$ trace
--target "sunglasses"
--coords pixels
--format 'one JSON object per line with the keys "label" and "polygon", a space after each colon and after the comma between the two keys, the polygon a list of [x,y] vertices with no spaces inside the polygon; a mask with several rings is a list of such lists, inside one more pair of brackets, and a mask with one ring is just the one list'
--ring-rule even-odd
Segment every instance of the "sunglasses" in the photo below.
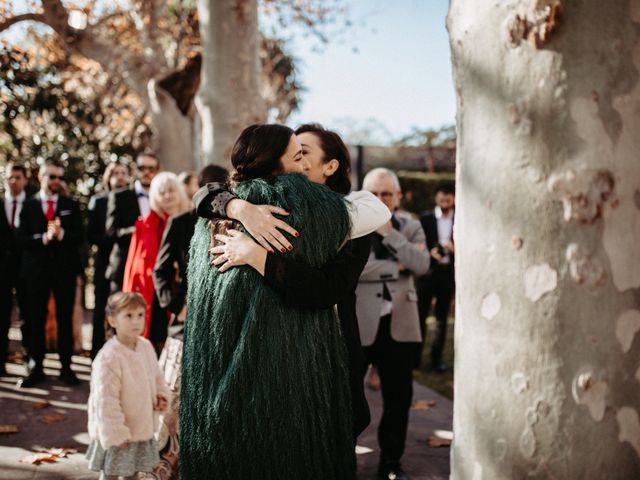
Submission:
{"label": "sunglasses", "polygon": [[386,191],[378,192],[372,191],[371,193],[376,196],[382,198],[389,198],[393,196],[394,194],[394,192]]}
{"label": "sunglasses", "polygon": [[49,180],[64,180],[64,177],[60,175],[51,174],[47,175],[47,176]]}
{"label": "sunglasses", "polygon": [[141,171],[146,171],[153,172],[157,170],[157,167],[153,166],[147,166],[144,165],[136,167]]}

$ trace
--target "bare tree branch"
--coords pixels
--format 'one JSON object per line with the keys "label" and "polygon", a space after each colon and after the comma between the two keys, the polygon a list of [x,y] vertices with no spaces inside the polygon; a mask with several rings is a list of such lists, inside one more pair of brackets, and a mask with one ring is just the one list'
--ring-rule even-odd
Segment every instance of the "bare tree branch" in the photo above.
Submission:
{"label": "bare tree branch", "polygon": [[44,15],[39,13],[25,13],[27,14],[16,15],[10,18],[3,20],[0,24],[0,32],[1,32],[9,28],[15,24],[24,21],[35,21],[43,23],[46,23]]}

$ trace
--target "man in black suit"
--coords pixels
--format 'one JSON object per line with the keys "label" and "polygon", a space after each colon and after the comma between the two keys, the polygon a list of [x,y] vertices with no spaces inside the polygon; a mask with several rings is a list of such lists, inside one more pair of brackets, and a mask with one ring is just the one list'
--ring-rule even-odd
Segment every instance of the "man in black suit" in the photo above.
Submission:
{"label": "man in black suit", "polygon": [[52,291],[55,299],[58,333],[58,351],[62,367],[59,379],[64,383],[71,385],[77,384],[78,380],[71,368],[71,360],[73,344],[72,323],[72,314],[75,294],[79,249],[82,237],[82,222],[79,203],[75,200],[61,195],[64,170],[60,164],[48,160],[41,168],[39,174],[41,189],[35,196],[25,201],[21,212],[18,230],[18,239],[24,249],[20,273],[26,282],[29,305],[27,320],[30,329],[29,346],[30,362],[33,366],[27,378],[21,380],[18,385],[27,388],[32,387],[44,380],[43,362],[45,354],[45,326],[49,296]]}
{"label": "man in black suit", "polygon": [[105,228],[107,236],[113,241],[113,247],[110,253],[108,266],[105,274],[110,284],[110,291],[113,293],[121,290],[123,282],[125,265],[136,220],[140,217],[146,217],[150,210],[148,193],[152,180],[159,171],[159,161],[153,153],[142,153],[137,156],[136,163],[136,179],[133,188],[112,192],[108,196]]}
{"label": "man in black suit", "polygon": [[423,213],[420,218],[426,237],[427,246],[432,258],[430,270],[423,276],[418,279],[417,286],[421,324],[424,339],[425,320],[429,313],[432,301],[435,296],[436,333],[432,341],[430,355],[431,367],[434,371],[442,373],[447,370],[447,365],[443,363],[442,356],[446,338],[448,313],[455,288],[454,265],[454,257],[455,247],[453,241],[453,231],[455,207],[455,190],[453,185],[443,183],[436,191],[436,208],[432,211]]}
{"label": "man in black suit", "polygon": [[[194,208],[190,211],[170,218],[167,223],[162,240],[153,274],[154,285],[160,306],[170,311],[178,321],[184,321],[186,313],[185,299],[187,291],[186,274],[189,246],[198,216]],[[199,186],[214,182],[219,183],[227,183],[228,169],[214,165],[208,165],[203,168],[198,177]]]}
{"label": "man in black suit", "polygon": [[[13,292],[15,288],[20,315],[23,321],[25,320],[26,304],[24,282],[20,280],[19,273],[21,254],[21,249],[17,241],[16,231],[19,224],[20,214],[26,197],[25,188],[28,182],[26,168],[22,165],[14,163],[8,163],[5,169],[5,194],[2,198],[2,204],[4,208],[0,211],[0,271],[4,273],[0,277],[0,375],[5,374],[5,363],[8,352],[8,339],[13,301]],[[26,323],[23,322],[22,332],[23,346],[26,346],[28,337]]]}
{"label": "man in black suit", "polygon": [[106,278],[106,270],[109,262],[109,258],[113,245],[112,238],[107,235],[105,230],[108,196],[109,192],[119,190],[126,187],[129,183],[129,169],[123,162],[112,162],[106,167],[103,177],[103,184],[104,192],[92,197],[89,203],[88,214],[88,228],[87,235],[90,244],[96,246],[94,258],[94,298],[93,327],[91,357],[94,358],[105,342],[105,309],[110,290],[109,282]]}

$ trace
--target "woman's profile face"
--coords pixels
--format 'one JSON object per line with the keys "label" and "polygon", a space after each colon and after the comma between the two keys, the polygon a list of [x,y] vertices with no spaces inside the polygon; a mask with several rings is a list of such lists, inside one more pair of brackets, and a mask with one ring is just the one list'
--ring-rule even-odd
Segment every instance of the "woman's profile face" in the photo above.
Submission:
{"label": "woman's profile face", "polygon": [[303,154],[301,145],[296,135],[291,135],[287,149],[280,159],[281,166],[283,173],[301,173],[308,176],[310,168],[310,163]]}
{"label": "woman's profile face", "polygon": [[303,155],[308,161],[310,166],[307,175],[310,181],[312,181],[316,183],[325,184],[328,177],[325,174],[324,168],[325,164],[324,159],[325,153],[322,149],[320,139],[314,134],[310,132],[304,132],[297,136],[302,148]]}

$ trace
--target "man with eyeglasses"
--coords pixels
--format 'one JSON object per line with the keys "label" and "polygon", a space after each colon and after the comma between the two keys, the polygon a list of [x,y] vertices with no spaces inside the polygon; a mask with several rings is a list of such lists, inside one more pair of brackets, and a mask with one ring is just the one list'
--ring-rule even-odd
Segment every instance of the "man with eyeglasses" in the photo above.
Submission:
{"label": "man with eyeglasses", "polygon": [[79,262],[77,260],[79,247],[82,240],[82,222],[79,204],[76,200],[61,195],[64,170],[61,164],[49,160],[40,168],[39,175],[41,189],[35,196],[25,201],[20,216],[18,239],[24,250],[20,273],[25,280],[28,302],[27,323],[29,330],[29,375],[18,382],[18,387],[31,388],[45,380],[43,365],[45,354],[45,326],[49,297],[52,292],[55,299],[58,343],[57,348],[62,366],[59,379],[68,386],[80,383],[71,368],[71,360],[73,345],[72,316]]}
{"label": "man with eyeglasses", "polygon": [[424,233],[420,222],[405,215],[397,215],[402,193],[398,179],[393,171],[382,168],[375,168],[364,177],[363,188],[378,196],[392,213],[391,220],[371,236],[372,246],[368,261],[360,277],[356,293],[356,308],[361,340],[367,363],[376,366],[380,379],[383,402],[383,411],[378,430],[380,453],[378,478],[404,480],[409,478],[402,468],[400,461],[404,451],[409,413],[413,392],[413,380],[412,371],[415,366],[422,338],[419,322],[414,276],[426,273],[429,267],[429,255],[426,250]]}
{"label": "man with eyeglasses", "polygon": [[159,161],[155,154],[147,152],[138,155],[136,159],[136,180],[132,188],[111,192],[108,198],[105,230],[107,235],[113,240],[114,244],[109,257],[109,264],[106,271],[106,277],[110,284],[110,292],[121,291],[123,282],[125,265],[136,220],[140,217],[146,217],[150,211],[149,198],[149,190],[151,182],[159,171]]}

